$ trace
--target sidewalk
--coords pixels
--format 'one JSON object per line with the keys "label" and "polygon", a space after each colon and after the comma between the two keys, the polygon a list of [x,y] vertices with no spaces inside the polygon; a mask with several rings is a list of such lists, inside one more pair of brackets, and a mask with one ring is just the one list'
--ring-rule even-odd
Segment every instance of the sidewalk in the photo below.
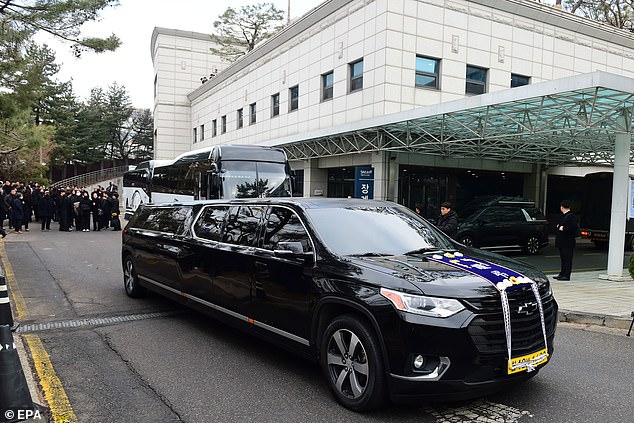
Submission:
{"label": "sidewalk", "polygon": [[[559,305],[559,321],[566,322],[604,326],[619,329],[628,329],[632,318],[631,314],[634,310],[634,281],[630,279],[623,281],[613,281],[600,279],[598,275],[606,271],[596,271],[592,272],[573,272],[570,281],[559,281],[552,278],[553,275],[549,275],[555,298]],[[622,275],[630,276],[626,268]]]}

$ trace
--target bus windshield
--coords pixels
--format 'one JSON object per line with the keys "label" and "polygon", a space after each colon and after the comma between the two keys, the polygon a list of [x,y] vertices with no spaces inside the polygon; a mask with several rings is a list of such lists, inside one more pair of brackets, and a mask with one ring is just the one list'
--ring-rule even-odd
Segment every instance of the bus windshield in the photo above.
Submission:
{"label": "bus windshield", "polygon": [[228,198],[282,197],[286,197],[291,196],[291,187],[290,180],[286,171],[284,163],[229,161],[222,161],[222,183],[223,197]]}

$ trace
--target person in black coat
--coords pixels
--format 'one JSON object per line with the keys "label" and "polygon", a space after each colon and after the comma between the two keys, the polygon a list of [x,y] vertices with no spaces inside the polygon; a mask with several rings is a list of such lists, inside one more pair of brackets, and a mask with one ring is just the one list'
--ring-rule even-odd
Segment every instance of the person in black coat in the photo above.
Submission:
{"label": "person in black coat", "polygon": [[560,203],[560,209],[562,216],[556,227],[555,247],[559,249],[561,265],[561,269],[559,274],[553,278],[562,281],[569,281],[571,273],[574,250],[576,243],[575,238],[579,236],[580,231],[578,221],[575,215],[570,209],[570,202],[563,199]]}
{"label": "person in black coat", "polygon": [[119,216],[120,214],[120,208],[118,194],[116,191],[112,192],[109,200],[110,204],[111,218],[111,224],[113,228],[113,231],[121,231],[121,225]]}
{"label": "person in black coat", "polygon": [[66,191],[62,190],[60,193],[60,195],[57,206],[57,214],[59,221],[59,230],[68,232],[70,229],[71,220],[74,216],[73,209],[73,205],[71,201],[68,197]]}
{"label": "person in black coat", "polygon": [[90,232],[90,216],[92,203],[87,191],[82,191],[81,196],[79,199],[79,210],[81,218],[80,220],[81,226],[77,229],[85,232]]}
{"label": "person in black coat", "polygon": [[52,217],[54,212],[55,204],[53,199],[50,195],[49,191],[45,191],[43,195],[38,200],[36,209],[41,222],[41,231],[50,231],[50,225]]}
{"label": "person in black coat", "polygon": [[13,222],[14,226],[15,232],[21,234],[22,222],[24,218],[24,210],[23,197],[22,193],[17,193],[16,197],[12,200],[11,209],[11,218]]}
{"label": "person in black coat", "polygon": [[436,225],[439,229],[453,239],[457,235],[458,221],[458,217],[456,212],[452,210],[451,203],[447,202],[443,202],[440,209],[442,214],[438,217]]}
{"label": "person in black coat", "polygon": [[33,208],[32,195],[29,187],[27,186],[25,190],[22,192],[23,196],[22,202],[24,207],[23,212],[23,217],[22,222],[26,231],[29,232],[29,222],[30,224]]}
{"label": "person in black coat", "polygon": [[111,202],[109,201],[109,197],[106,191],[103,193],[102,202],[103,215],[102,218],[102,224],[101,228],[103,229],[107,229],[110,225],[111,219]]}
{"label": "person in black coat", "polygon": [[93,223],[93,231],[98,231],[102,229],[103,213],[102,204],[102,200],[100,197],[99,193],[95,191],[91,196],[91,208]]}

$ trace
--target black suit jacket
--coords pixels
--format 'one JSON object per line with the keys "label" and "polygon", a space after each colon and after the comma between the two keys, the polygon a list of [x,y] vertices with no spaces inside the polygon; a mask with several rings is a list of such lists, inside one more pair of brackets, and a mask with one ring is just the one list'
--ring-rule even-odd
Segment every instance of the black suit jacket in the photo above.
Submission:
{"label": "black suit jacket", "polygon": [[[559,248],[570,248],[574,247],[576,243],[575,239],[579,233],[579,225],[576,217],[572,211],[570,211],[563,215],[557,227],[555,243],[555,246]],[[563,230],[559,229],[563,226]]]}

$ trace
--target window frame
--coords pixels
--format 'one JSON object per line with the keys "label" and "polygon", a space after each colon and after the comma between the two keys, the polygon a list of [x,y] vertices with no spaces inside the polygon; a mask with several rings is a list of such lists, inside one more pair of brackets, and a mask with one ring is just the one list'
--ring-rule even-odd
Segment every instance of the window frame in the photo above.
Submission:
{"label": "window frame", "polygon": [[243,128],[244,124],[244,109],[242,108],[236,110],[236,129],[239,129]]}
{"label": "window frame", "polygon": [[217,119],[213,119],[212,122],[212,138],[217,136]]}
{"label": "window frame", "polygon": [[227,131],[227,116],[225,115],[224,114],[221,118],[221,134],[225,134]]}
{"label": "window frame", "polygon": [[299,85],[295,85],[289,88],[289,112],[291,112],[295,111],[299,109]]}
{"label": "window frame", "polygon": [[[334,99],[334,70],[329,70],[331,71],[321,74],[321,101],[328,101]],[[328,85],[328,76],[331,80],[330,85]]]}
{"label": "window frame", "polygon": [[257,103],[256,102],[249,104],[249,124],[252,125],[256,123],[257,122],[257,118],[256,111],[257,111],[256,106]]}
{"label": "window frame", "polygon": [[275,117],[280,115],[280,94],[279,92],[272,95],[271,96],[271,118]]}
{"label": "window frame", "polygon": [[[364,60],[362,58],[348,64],[348,93],[351,93],[363,90],[363,77],[364,69],[363,64]],[[361,71],[360,75],[355,75],[355,66],[361,63]],[[359,84],[361,86],[355,86]]]}
{"label": "window frame", "polygon": [[[465,83],[465,94],[470,95],[479,95],[484,94],[488,92],[489,69],[478,66],[466,64]],[[468,77],[469,73],[469,69],[481,71],[484,71],[484,81],[476,79],[471,79]],[[474,86],[482,87],[482,92],[469,91],[469,85]]]}
{"label": "window frame", "polygon": [[198,128],[196,127],[194,127],[193,130],[193,144],[197,143],[198,132]]}
{"label": "window frame", "polygon": [[[514,88],[522,86],[530,85],[531,79],[531,77],[530,76],[520,75],[522,74],[511,73],[511,77],[510,86],[512,88]],[[517,85],[513,85],[513,83],[514,77],[519,78],[525,78],[526,80],[526,84]]]}
{"label": "window frame", "polygon": [[[441,59],[422,55],[416,55],[415,74],[415,87],[420,88],[439,90],[440,88],[440,75]],[[418,65],[418,58],[435,62],[435,72],[428,72],[423,70],[419,70]],[[417,80],[419,75],[423,77],[428,77],[433,79],[435,83],[434,86],[429,85],[425,84],[424,85],[418,84]]]}

